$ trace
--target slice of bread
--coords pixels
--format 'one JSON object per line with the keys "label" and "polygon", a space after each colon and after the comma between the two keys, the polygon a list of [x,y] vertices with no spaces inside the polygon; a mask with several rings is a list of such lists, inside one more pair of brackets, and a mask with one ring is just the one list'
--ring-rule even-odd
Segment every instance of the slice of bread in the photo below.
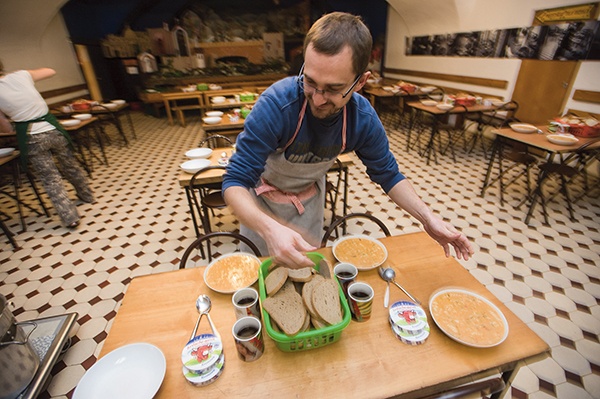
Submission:
{"label": "slice of bread", "polygon": [[290,290],[283,293],[279,293],[265,299],[263,306],[270,316],[285,334],[291,336],[295,335],[303,329],[307,316],[307,312],[302,302],[301,296],[294,290]]}
{"label": "slice of bread", "polygon": [[276,293],[282,288],[286,281],[288,277],[288,268],[282,267],[278,267],[269,273],[265,279],[265,284],[266,292],[268,296],[274,295]]}
{"label": "slice of bread", "polygon": [[303,267],[305,268],[296,269],[288,268],[288,275],[291,280],[295,282],[306,282],[310,280],[312,276],[312,272],[313,268],[309,267]]}
{"label": "slice of bread", "polygon": [[327,327],[328,325],[327,323],[317,317],[311,317],[311,322],[314,328],[317,329],[321,329]]}
{"label": "slice of bread", "polygon": [[303,284],[302,291],[302,296],[303,302],[309,314],[313,317],[318,317],[316,313],[312,304],[312,296],[314,287],[320,282],[324,280],[324,277],[320,275],[314,275],[311,280]]}
{"label": "slice of bread", "polygon": [[337,282],[331,279],[325,279],[314,286],[312,294],[312,304],[317,315],[325,322],[330,325],[336,324],[341,322],[343,318],[342,311],[340,305],[340,300]]}

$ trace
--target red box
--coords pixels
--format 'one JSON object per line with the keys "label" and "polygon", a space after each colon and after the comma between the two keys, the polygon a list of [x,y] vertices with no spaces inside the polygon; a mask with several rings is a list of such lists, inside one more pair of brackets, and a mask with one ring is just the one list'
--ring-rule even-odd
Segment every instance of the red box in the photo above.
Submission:
{"label": "red box", "polygon": [[580,126],[582,125],[569,125],[569,132],[575,136],[579,137],[588,138],[596,137],[600,136],[600,127],[596,126],[591,127],[586,125]]}

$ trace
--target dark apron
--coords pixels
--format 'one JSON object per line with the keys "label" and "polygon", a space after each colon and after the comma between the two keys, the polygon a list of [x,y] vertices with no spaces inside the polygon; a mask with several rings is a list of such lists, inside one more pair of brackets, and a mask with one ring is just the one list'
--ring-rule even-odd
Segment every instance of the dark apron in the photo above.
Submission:
{"label": "dark apron", "polygon": [[53,114],[49,113],[37,119],[27,121],[15,122],[15,127],[17,138],[18,147],[20,152],[20,158],[23,169],[27,169],[28,154],[27,147],[29,136],[28,132],[30,123],[41,122],[47,122],[54,126],[67,140],[71,148],[73,149],[73,144],[70,136]]}

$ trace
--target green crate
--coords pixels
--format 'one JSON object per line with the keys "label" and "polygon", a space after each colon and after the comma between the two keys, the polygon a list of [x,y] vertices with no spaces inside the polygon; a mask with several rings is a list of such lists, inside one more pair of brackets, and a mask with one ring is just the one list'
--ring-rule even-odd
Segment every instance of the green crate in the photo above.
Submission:
{"label": "green crate", "polygon": [[[276,344],[279,349],[285,352],[296,352],[319,348],[338,341],[344,328],[348,326],[351,320],[351,316],[350,309],[342,288],[338,281],[340,298],[343,314],[343,318],[340,323],[323,328],[301,332],[292,337],[288,336],[281,332],[276,331],[272,328],[270,316],[263,308],[262,313],[264,322],[264,326],[269,336]],[[272,257],[262,262],[259,271],[259,292],[261,303],[266,299],[266,290],[264,280],[268,274],[268,270],[272,262]],[[314,268],[319,271],[319,261],[325,258],[322,254],[315,252],[310,252],[306,254],[315,264]],[[337,279],[333,274],[332,278]]]}

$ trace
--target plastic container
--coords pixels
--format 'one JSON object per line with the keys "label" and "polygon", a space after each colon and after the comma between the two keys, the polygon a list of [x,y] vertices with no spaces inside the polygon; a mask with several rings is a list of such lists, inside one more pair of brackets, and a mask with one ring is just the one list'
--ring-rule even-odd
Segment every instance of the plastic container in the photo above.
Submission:
{"label": "plastic container", "polygon": [[[278,349],[285,352],[297,352],[322,347],[338,341],[341,337],[343,331],[349,324],[351,320],[350,308],[338,280],[338,286],[343,314],[343,318],[340,323],[319,329],[315,329],[299,333],[291,337],[283,333],[276,331],[272,328],[270,316],[266,310],[262,309],[265,330],[270,338],[274,341]],[[273,261],[271,257],[262,263],[259,270],[259,292],[261,303],[266,299],[266,290],[264,280],[268,274],[268,270]],[[314,252],[310,252],[306,254],[315,264],[314,269],[319,270],[319,261],[325,258],[322,254]],[[332,274],[332,278],[336,278]]]}

